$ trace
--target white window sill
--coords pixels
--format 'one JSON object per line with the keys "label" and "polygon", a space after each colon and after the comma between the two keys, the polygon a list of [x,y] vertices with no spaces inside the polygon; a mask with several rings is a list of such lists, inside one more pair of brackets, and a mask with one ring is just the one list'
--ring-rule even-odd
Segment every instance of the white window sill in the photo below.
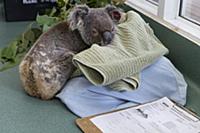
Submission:
{"label": "white window sill", "polygon": [[[140,12],[146,16],[150,18],[164,26],[175,32],[188,39],[196,44],[200,46],[200,26],[197,25],[180,17],[176,18],[177,19],[165,20],[157,16],[158,7],[154,5],[147,2],[148,3],[140,2],[136,1],[138,0],[130,1],[132,0],[127,0],[126,3],[127,5]],[[148,6],[145,4],[150,4],[151,6],[148,5]]]}

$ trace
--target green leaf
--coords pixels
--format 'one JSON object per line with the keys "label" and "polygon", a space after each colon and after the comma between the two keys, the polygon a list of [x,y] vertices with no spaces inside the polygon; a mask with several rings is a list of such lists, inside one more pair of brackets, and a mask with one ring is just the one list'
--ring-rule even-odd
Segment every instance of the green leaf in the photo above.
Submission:
{"label": "green leaf", "polygon": [[2,63],[3,65],[4,61],[2,58],[2,49],[0,49],[0,63]]}
{"label": "green leaf", "polygon": [[45,24],[43,26],[43,32],[45,32],[51,27]]}
{"label": "green leaf", "polygon": [[30,41],[32,44],[35,40],[35,35],[33,31],[31,30],[33,29],[31,29],[27,30],[24,34],[23,32],[23,39],[26,40]]}
{"label": "green leaf", "polygon": [[38,38],[42,33],[41,29],[35,28],[30,29],[32,30],[33,33],[34,31],[35,39],[36,41]]}
{"label": "green leaf", "polygon": [[17,42],[16,40],[12,42],[9,46],[2,49],[1,52],[1,58],[6,60],[10,60],[14,59],[15,56],[17,52],[17,48],[18,40]]}
{"label": "green leaf", "polygon": [[38,15],[37,14],[36,20],[39,25],[44,25],[45,24],[49,26],[51,26],[51,25],[56,23],[60,20],[56,17],[52,17],[47,15],[40,15],[42,16]]}
{"label": "green leaf", "polygon": [[23,34],[10,43],[7,47],[0,49],[0,64],[2,64],[0,69],[2,70],[0,71],[7,70],[9,68],[14,67],[14,66],[19,64],[22,59],[27,52],[35,42],[41,34],[43,32],[40,29],[36,28],[31,28],[27,30],[23,33]]}
{"label": "green leaf", "polygon": [[0,72],[1,72],[14,67],[18,65],[19,65],[25,54],[25,53],[21,54],[20,54],[15,57],[14,60],[4,63],[6,64],[0,65]]}
{"label": "green leaf", "polygon": [[1,72],[14,67],[19,64],[15,62],[9,62],[7,63],[1,67],[0,68],[0,72]]}
{"label": "green leaf", "polygon": [[58,7],[62,7],[67,5],[69,2],[69,0],[57,0],[57,3]]}
{"label": "green leaf", "polygon": [[49,15],[51,17],[53,17],[57,11],[58,10],[54,7],[53,7]]}
{"label": "green leaf", "polygon": [[10,50],[12,51],[12,59],[14,59],[15,55],[16,57],[17,51],[17,47],[18,41],[14,41],[10,46]]}
{"label": "green leaf", "polygon": [[38,24],[42,26],[43,32],[45,32],[51,27],[56,24],[60,21],[58,17],[53,17],[46,15],[41,15],[43,16],[38,15],[37,16],[36,20]]}
{"label": "green leaf", "polygon": [[21,53],[17,55],[14,61],[17,65],[20,64],[20,63],[24,57],[26,53],[26,52],[22,53]]}

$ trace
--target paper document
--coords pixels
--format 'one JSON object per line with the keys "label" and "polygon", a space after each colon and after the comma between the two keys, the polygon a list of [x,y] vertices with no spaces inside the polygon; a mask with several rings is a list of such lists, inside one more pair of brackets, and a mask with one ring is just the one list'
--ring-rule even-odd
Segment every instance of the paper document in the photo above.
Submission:
{"label": "paper document", "polygon": [[163,98],[161,99],[153,102],[123,110],[112,113],[107,114],[95,117],[90,119],[96,126],[97,127],[104,133],[200,133],[200,120],[184,110],[180,107],[176,105],[171,101],[167,98]]}

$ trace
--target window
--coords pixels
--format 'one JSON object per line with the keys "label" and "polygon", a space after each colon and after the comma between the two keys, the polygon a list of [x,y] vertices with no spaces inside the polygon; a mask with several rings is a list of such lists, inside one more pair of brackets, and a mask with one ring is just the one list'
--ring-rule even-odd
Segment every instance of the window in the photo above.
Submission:
{"label": "window", "polygon": [[158,1],[160,0],[126,0],[126,3],[131,6],[133,7],[134,5],[134,7],[144,9],[146,11],[152,12],[151,13],[156,15],[158,10]]}
{"label": "window", "polygon": [[126,0],[126,4],[130,6],[149,17],[165,26],[183,36],[196,43],[200,45],[200,0]]}
{"label": "window", "polygon": [[155,5],[158,5],[159,0],[146,0],[149,2]]}
{"label": "window", "polygon": [[195,23],[200,24],[200,0],[183,0],[181,4],[181,16]]}

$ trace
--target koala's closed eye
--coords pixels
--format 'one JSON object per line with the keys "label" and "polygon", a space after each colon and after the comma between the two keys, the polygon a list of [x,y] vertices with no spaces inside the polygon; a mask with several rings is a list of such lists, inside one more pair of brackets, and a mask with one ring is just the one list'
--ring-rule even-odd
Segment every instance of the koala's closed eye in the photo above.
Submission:
{"label": "koala's closed eye", "polygon": [[92,31],[92,35],[96,37],[97,36],[99,35],[99,31],[98,33],[97,29],[93,28]]}

